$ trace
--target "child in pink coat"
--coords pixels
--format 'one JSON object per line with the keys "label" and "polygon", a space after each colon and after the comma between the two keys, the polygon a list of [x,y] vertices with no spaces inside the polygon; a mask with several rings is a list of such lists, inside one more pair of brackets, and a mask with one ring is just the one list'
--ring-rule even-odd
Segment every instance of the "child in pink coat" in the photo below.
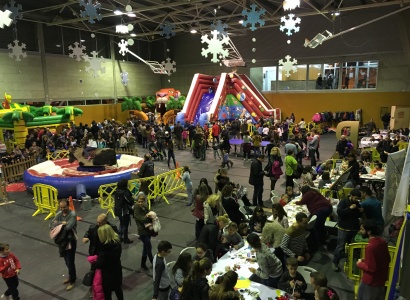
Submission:
{"label": "child in pink coat", "polygon": [[[100,269],[95,269],[95,270],[92,287],[93,300],[105,300],[102,282],[102,273]],[[87,260],[92,264],[96,263],[98,257],[99,256],[95,255],[93,256],[88,256]]]}

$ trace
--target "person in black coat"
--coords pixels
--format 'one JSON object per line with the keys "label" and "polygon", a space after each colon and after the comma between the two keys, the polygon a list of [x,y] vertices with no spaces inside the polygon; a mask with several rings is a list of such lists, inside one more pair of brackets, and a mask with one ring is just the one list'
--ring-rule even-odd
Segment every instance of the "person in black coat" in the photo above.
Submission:
{"label": "person in black coat", "polygon": [[115,198],[114,213],[119,219],[120,223],[120,227],[119,234],[120,238],[125,244],[129,244],[133,242],[128,237],[128,227],[130,224],[130,215],[134,213],[132,207],[134,202],[132,194],[128,189],[128,179],[121,179],[117,184],[117,188],[115,192]]}
{"label": "person in black coat", "polygon": [[222,196],[222,205],[228,215],[229,219],[237,224],[243,223],[241,222],[246,219],[242,212],[241,213],[239,209],[239,205],[232,196],[233,189],[232,185],[228,184],[221,190]]}
{"label": "person in black coat", "polygon": [[115,232],[110,225],[106,224],[98,228],[98,235],[101,245],[97,260],[95,264],[95,268],[100,269],[102,274],[102,282],[105,300],[112,300],[112,292],[114,291],[118,300],[123,300],[124,298],[122,288],[122,273],[121,256],[122,250],[119,236]]}
{"label": "person in black coat", "polygon": [[108,220],[108,216],[105,214],[101,214],[97,217],[97,221],[96,224],[94,224],[90,225],[88,229],[85,233],[83,239],[83,243],[87,243],[90,242],[89,247],[89,254],[90,256],[94,255],[98,255],[99,249],[102,246],[98,237],[98,228],[106,224],[110,225],[117,234],[118,234],[118,230],[117,226],[109,223]]}
{"label": "person in black coat", "polygon": [[223,228],[229,223],[229,219],[224,216],[220,216],[216,218],[216,221],[213,217],[206,223],[202,229],[197,242],[205,244],[215,255],[221,242],[222,232]]}
{"label": "person in black coat", "polygon": [[355,155],[353,153],[349,153],[347,156],[348,162],[349,160],[348,167],[348,168],[350,168],[349,174],[350,172],[349,178],[346,184],[345,185],[346,188],[353,188],[357,186],[360,182],[360,176],[359,171],[360,173],[360,167]]}
{"label": "person in black coat", "polygon": [[380,155],[380,159],[382,163],[386,163],[387,162],[388,154],[392,152],[392,142],[389,136],[390,135],[386,135],[384,139],[378,143],[377,148],[376,148]]}
{"label": "person in black coat", "polygon": [[[144,157],[144,163],[142,164],[140,169],[137,175],[139,179],[140,178],[145,178],[155,176],[154,169],[154,163],[151,159],[151,157],[149,154],[145,154]],[[148,195],[149,193],[149,185],[151,184],[151,180],[145,180],[141,181],[140,191],[144,192],[144,194]]]}
{"label": "person in black coat", "polygon": [[344,156],[344,154],[347,148],[347,144],[348,142],[345,135],[341,135],[340,139],[337,143],[336,148],[336,150],[339,154],[340,158],[343,158]]}
{"label": "person in black coat", "polygon": [[253,185],[254,187],[253,198],[253,206],[263,206],[263,193],[264,177],[266,174],[264,170],[263,169],[262,164],[265,158],[265,156],[263,155],[259,155],[258,158],[253,160],[251,164],[249,180],[249,184]]}

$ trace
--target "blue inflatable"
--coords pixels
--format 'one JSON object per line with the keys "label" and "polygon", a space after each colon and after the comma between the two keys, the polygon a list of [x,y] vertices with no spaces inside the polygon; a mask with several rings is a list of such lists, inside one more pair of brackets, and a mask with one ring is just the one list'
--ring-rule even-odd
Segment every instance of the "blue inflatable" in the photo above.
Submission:
{"label": "blue inflatable", "polygon": [[178,120],[183,127],[185,124],[185,114],[184,112],[181,112],[177,113],[177,115],[175,121],[177,124]]}

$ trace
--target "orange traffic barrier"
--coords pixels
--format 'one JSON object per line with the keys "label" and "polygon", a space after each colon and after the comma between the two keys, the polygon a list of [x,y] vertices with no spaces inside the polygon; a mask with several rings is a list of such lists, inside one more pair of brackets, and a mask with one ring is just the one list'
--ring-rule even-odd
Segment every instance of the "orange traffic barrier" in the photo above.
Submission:
{"label": "orange traffic barrier", "polygon": [[179,162],[176,162],[176,179],[180,179],[181,177],[181,173],[179,167],[180,169],[179,164]]}
{"label": "orange traffic barrier", "polygon": [[[76,211],[74,205],[73,201],[72,196],[69,196],[69,209],[75,212]],[[78,221],[83,219],[81,217],[77,215],[76,220],[77,218],[77,222]]]}

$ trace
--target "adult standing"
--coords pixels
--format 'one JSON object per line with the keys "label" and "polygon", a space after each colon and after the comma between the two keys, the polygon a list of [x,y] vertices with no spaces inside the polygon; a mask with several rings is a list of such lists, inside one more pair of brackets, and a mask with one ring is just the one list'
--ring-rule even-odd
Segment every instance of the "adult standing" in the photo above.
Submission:
{"label": "adult standing", "polygon": [[283,272],[282,265],[281,261],[270,250],[266,245],[262,243],[259,237],[256,233],[252,233],[247,236],[247,240],[250,246],[255,250],[256,254],[256,259],[249,258],[246,260],[250,261],[257,262],[260,268],[256,269],[252,267],[248,269],[253,273],[249,279],[256,282],[261,283],[270,287],[277,288],[277,285]]}
{"label": "adult standing", "polygon": [[301,118],[301,120],[298,124],[299,130],[299,133],[300,131],[303,135],[306,131],[306,121],[305,123],[304,118]]}
{"label": "adult standing", "polygon": [[297,205],[306,205],[311,215],[312,216],[316,215],[317,218],[314,225],[313,229],[316,240],[317,243],[322,244],[325,242],[326,234],[325,226],[326,218],[330,216],[332,212],[332,206],[329,200],[327,199],[316,190],[308,186],[304,186],[301,188],[302,196],[301,200],[296,202]]}
{"label": "adult standing", "polygon": [[118,235],[109,224],[101,226],[98,230],[98,235],[101,245],[97,260],[95,264],[96,268],[101,270],[102,276],[102,283],[105,300],[112,300],[112,293],[114,291],[118,300],[123,300],[122,281],[122,274],[121,255],[122,251],[120,239]]}
{"label": "adult standing", "polygon": [[96,223],[89,226],[88,230],[85,233],[83,239],[83,243],[90,243],[89,246],[89,254],[90,256],[94,255],[98,255],[100,247],[101,247],[101,243],[98,237],[98,231],[99,227],[100,227],[107,224],[111,226],[112,227],[114,231],[118,233],[118,228],[114,225],[109,223],[108,220],[108,216],[105,214],[100,214],[97,218]]}
{"label": "adult standing", "polygon": [[[146,178],[151,177],[155,175],[154,171],[155,165],[154,167],[154,163],[151,159],[151,157],[149,154],[145,154],[144,157],[144,161],[138,173],[137,174],[138,178]],[[142,180],[141,182],[140,191],[145,192],[143,193],[148,194],[150,190],[149,187],[152,181],[150,180]]]}
{"label": "adult standing", "polygon": [[129,244],[134,242],[128,238],[128,228],[130,224],[130,215],[134,212],[132,211],[133,201],[134,203],[132,194],[128,188],[128,179],[121,179],[117,184],[117,188],[115,192],[115,200],[114,213],[119,219],[120,223],[120,227],[119,232],[120,240],[124,242],[124,244]]}
{"label": "adult standing", "polygon": [[363,270],[363,276],[358,291],[358,300],[381,300],[385,298],[385,284],[388,279],[388,277],[390,258],[387,242],[383,238],[379,236],[380,232],[379,227],[371,220],[365,220],[360,228],[360,232],[363,238],[369,238],[369,242],[365,249],[365,258],[360,258],[357,262],[357,267]]}
{"label": "adult standing", "polygon": [[252,139],[254,155],[255,159],[257,157],[261,154],[260,148],[261,150],[261,145],[262,139],[261,135],[256,131],[255,131],[252,137]]}
{"label": "adult standing", "polygon": [[338,236],[337,245],[335,250],[333,259],[332,268],[335,272],[339,271],[339,262],[341,258],[345,248],[345,244],[351,242],[360,228],[360,219],[359,219],[362,215],[363,209],[360,205],[359,201],[361,196],[360,190],[356,189],[353,189],[347,198],[341,200],[338,205],[337,210],[338,220],[337,224],[338,232]]}
{"label": "adult standing", "polygon": [[174,127],[174,134],[178,149],[178,150],[182,150],[182,136],[183,128],[180,123],[179,120],[176,125]]}
{"label": "adult standing", "polygon": [[356,157],[353,153],[349,153],[347,156],[349,172],[350,174],[347,182],[345,185],[346,188],[355,188],[360,182],[360,167],[358,161],[357,163]]}
{"label": "adult standing", "polygon": [[212,128],[212,132],[213,142],[218,141],[216,142],[220,143],[219,134],[220,136],[220,127],[217,122],[214,122]]}
{"label": "adult standing", "polygon": [[222,232],[225,227],[229,224],[229,219],[225,216],[220,216],[208,219],[203,228],[197,241],[204,244],[211,250],[214,255],[217,254],[221,243]]}
{"label": "adult standing", "polygon": [[134,212],[133,216],[136,223],[139,237],[143,244],[143,248],[141,262],[141,266],[145,271],[149,271],[146,265],[147,259],[148,258],[152,265],[153,260],[151,240],[151,234],[149,230],[145,225],[151,222],[151,220],[147,220],[146,215],[148,214],[149,210],[147,205],[147,201],[146,196],[142,191],[137,195],[136,204],[134,207]]}
{"label": "adult standing", "polygon": [[365,124],[366,129],[366,133],[368,137],[372,136],[373,131],[377,130],[376,129],[376,125],[373,120],[374,119],[370,119],[369,123]]}
{"label": "adult standing", "polygon": [[345,135],[341,135],[340,139],[339,140],[336,145],[336,150],[339,154],[339,157],[342,158],[343,158],[347,149],[347,144],[348,142]]}
{"label": "adult standing", "polygon": [[271,182],[271,187],[270,185],[271,192],[275,190],[275,186],[277,181],[283,173],[281,169],[282,165],[283,167],[283,162],[281,156],[280,149],[277,147],[273,147],[270,152],[269,161],[269,162],[265,168],[265,170],[267,173],[269,177]]}
{"label": "adult standing", "polygon": [[265,158],[266,157],[262,154],[263,155],[259,155],[257,159],[253,159],[251,165],[250,169],[249,184],[253,185],[254,187],[253,198],[253,205],[256,206],[263,206],[263,193],[264,177],[266,174],[264,170],[263,169],[262,164]]}
{"label": "adult standing", "polygon": [[294,151],[293,153],[290,149],[287,153],[287,155],[285,158],[285,165],[286,183],[286,187],[291,186],[293,190],[294,184],[293,180],[294,176],[294,173],[297,169],[298,163],[294,157]]}
{"label": "adult standing", "polygon": [[311,165],[312,167],[316,167],[316,153],[319,141],[318,140],[318,136],[314,134],[316,133],[313,131],[312,130],[311,136],[312,138],[308,140],[308,145],[307,145],[309,153],[309,156],[311,161]]}
{"label": "adult standing", "polygon": [[168,131],[166,131],[165,134],[165,146],[167,147],[168,153],[168,168],[172,168],[170,166],[171,157],[172,159],[174,164],[175,170],[176,168],[176,163],[174,149],[174,144],[171,137],[170,136]]}
{"label": "adult standing", "polygon": [[387,163],[388,154],[392,152],[392,142],[389,136],[390,135],[386,135],[383,140],[378,143],[377,148],[376,148],[380,155],[380,159],[382,163]]}
{"label": "adult standing", "polygon": [[208,187],[203,181],[198,187],[195,192],[194,195],[194,207],[192,211],[192,215],[194,216],[196,220],[195,229],[195,236],[197,240],[204,225],[204,203],[207,199],[209,195],[209,192]]}
{"label": "adult standing", "polygon": [[364,213],[365,215],[367,220],[373,220],[379,227],[381,230],[384,226],[384,219],[382,215],[382,205],[381,201],[377,199],[372,196],[372,192],[370,188],[366,186],[364,186],[360,188],[362,201],[360,206],[364,209]]}
{"label": "adult standing", "polygon": [[60,243],[58,243],[61,258],[64,257],[65,263],[68,269],[69,277],[64,280],[64,284],[68,284],[65,290],[69,291],[73,289],[77,278],[76,276],[75,257],[76,250],[77,244],[76,236],[77,222],[75,211],[69,210],[69,201],[66,199],[62,199],[59,203],[60,210],[52,221],[50,226],[51,230],[60,225],[61,225],[61,229],[60,233],[61,237],[64,237]]}

